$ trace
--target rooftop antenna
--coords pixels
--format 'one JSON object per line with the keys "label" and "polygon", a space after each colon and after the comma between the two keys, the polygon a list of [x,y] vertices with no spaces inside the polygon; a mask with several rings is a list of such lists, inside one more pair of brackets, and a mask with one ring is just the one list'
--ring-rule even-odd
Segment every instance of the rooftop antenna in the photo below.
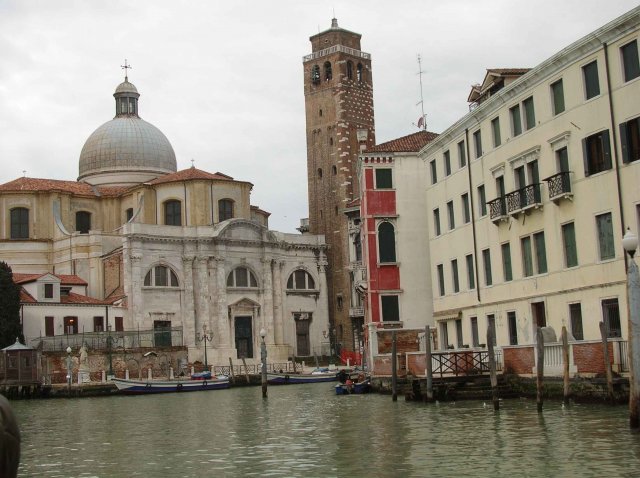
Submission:
{"label": "rooftop antenna", "polygon": [[194,159],[191,159],[192,166],[190,167],[194,168]]}
{"label": "rooftop antenna", "polygon": [[128,81],[128,69],[132,69],[132,66],[127,63],[127,59],[125,59],[124,63],[126,63],[122,66],[121,64],[121,68],[125,70],[125,81]]}
{"label": "rooftop antenna", "polygon": [[21,171],[23,172],[23,177],[26,177],[26,170]]}
{"label": "rooftop antenna", "polygon": [[421,115],[417,123],[413,125],[426,132],[427,127],[426,120],[426,116],[424,112],[423,87],[422,82],[422,75],[424,72],[421,66],[421,56],[419,53],[417,56],[417,60],[419,67],[418,73],[420,85],[420,101],[416,105],[421,105]]}

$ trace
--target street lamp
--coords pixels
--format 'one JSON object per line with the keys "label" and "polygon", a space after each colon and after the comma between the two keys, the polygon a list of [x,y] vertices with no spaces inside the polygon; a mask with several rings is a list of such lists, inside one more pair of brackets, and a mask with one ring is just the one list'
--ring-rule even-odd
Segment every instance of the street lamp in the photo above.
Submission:
{"label": "street lamp", "polygon": [[262,394],[263,398],[267,398],[267,351],[265,342],[265,338],[267,333],[264,328],[259,331],[261,339],[261,374]]}
{"label": "street lamp", "polygon": [[107,325],[108,333],[106,341],[108,355],[109,363],[109,370],[108,374],[109,378],[113,378],[114,375],[112,365],[112,358],[113,338],[111,335],[111,325]]}
{"label": "street lamp", "polygon": [[200,342],[204,342],[204,350],[205,368],[208,372],[207,346],[207,342],[211,342],[213,338],[213,334],[207,334],[207,329],[206,324],[203,324],[202,329],[203,327],[203,331],[202,335],[198,332],[195,339]]}
{"label": "street lamp", "polygon": [[628,265],[627,274],[628,334],[629,338],[628,343],[629,363],[630,371],[629,375],[630,391],[629,405],[630,415],[630,427],[634,429],[640,428],[640,412],[639,408],[640,402],[640,277],[634,257],[638,244],[638,237],[628,229],[624,236],[622,242],[624,250],[628,253],[630,257]]}
{"label": "street lamp", "polygon": [[71,379],[71,353],[72,349],[69,345],[66,350],[67,354],[67,376],[66,374],[68,390],[68,391],[70,395]]}

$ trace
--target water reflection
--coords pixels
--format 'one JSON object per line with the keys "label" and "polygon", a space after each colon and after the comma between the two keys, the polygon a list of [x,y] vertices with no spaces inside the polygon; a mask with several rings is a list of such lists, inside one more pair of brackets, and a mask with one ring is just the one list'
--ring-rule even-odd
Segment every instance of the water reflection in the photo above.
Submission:
{"label": "water reflection", "polygon": [[563,408],[559,402],[546,402],[543,415],[538,415],[534,401],[504,401],[499,412],[481,402],[465,402],[432,404],[392,402],[390,396],[336,396],[327,384],[269,387],[269,399],[262,400],[260,387],[168,395],[13,402],[23,432],[22,477],[151,477],[268,476],[279,477],[372,476],[442,477],[481,476],[640,476],[640,436],[628,432],[628,408],[580,405]]}

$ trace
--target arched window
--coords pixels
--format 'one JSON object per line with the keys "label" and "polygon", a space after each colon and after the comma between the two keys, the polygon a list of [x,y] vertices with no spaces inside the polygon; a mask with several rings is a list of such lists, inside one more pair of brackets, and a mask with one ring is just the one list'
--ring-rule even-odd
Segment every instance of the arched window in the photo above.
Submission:
{"label": "arched window", "polygon": [[83,234],[88,234],[91,227],[91,213],[86,211],[77,211],[76,214],[76,225],[75,230]]}
{"label": "arched window", "polygon": [[322,178],[323,174],[322,168],[318,168],[317,173],[319,178]]}
{"label": "arched window", "polygon": [[330,81],[332,78],[332,70],[331,63],[327,61],[327,62],[324,63],[324,73],[325,81]]}
{"label": "arched window", "polygon": [[337,168],[334,164],[334,166],[332,166],[332,173],[334,176],[337,175]]}
{"label": "arched window", "polygon": [[382,222],[378,227],[379,263],[391,263],[396,262],[395,235],[394,226],[388,222]]}
{"label": "arched window", "polygon": [[227,280],[227,287],[244,288],[257,288],[258,286],[256,278],[252,271],[245,267],[237,267],[228,275]]}
{"label": "arched window", "polygon": [[11,223],[10,228],[11,229],[10,234],[11,239],[29,239],[29,210],[26,208],[19,207],[11,209],[10,214],[10,219]]}
{"label": "arched window", "polygon": [[349,60],[347,63],[347,78],[350,80],[354,79],[353,78],[353,65],[352,61]]}
{"label": "arched window", "polygon": [[318,65],[314,65],[311,70],[311,82],[314,84],[318,84],[320,81],[320,69]]}
{"label": "arched window", "polygon": [[234,217],[234,201],[230,199],[222,199],[218,201],[218,213],[219,223],[225,220],[230,219]]}
{"label": "arched window", "polygon": [[151,287],[178,287],[179,285],[177,276],[171,268],[163,265],[158,265],[149,270],[146,275],[144,281],[144,286]]}
{"label": "arched window", "polygon": [[177,200],[169,200],[164,203],[164,221],[165,225],[182,226],[181,213],[181,202]]}
{"label": "arched window", "polygon": [[358,82],[362,82],[364,79],[364,74],[363,65],[360,63],[358,63],[357,68],[357,80]]}
{"label": "arched window", "polygon": [[315,282],[313,278],[306,270],[302,269],[297,269],[289,276],[287,284],[287,289],[294,290],[315,290]]}

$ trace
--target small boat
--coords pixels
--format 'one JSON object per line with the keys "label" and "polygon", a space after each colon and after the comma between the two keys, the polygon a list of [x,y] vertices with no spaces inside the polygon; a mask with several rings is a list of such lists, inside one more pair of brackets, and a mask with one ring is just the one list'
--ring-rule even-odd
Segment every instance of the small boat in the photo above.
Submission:
{"label": "small boat", "polygon": [[312,372],[307,374],[299,373],[273,373],[271,372],[267,373],[267,379],[268,383],[273,385],[294,384],[328,382],[337,381],[338,379],[336,371],[331,371],[327,369],[317,369]]}
{"label": "small boat", "polygon": [[209,380],[213,377],[210,371],[202,371],[204,372],[200,372],[191,374],[191,380]]}
{"label": "small boat", "polygon": [[229,378],[225,377],[218,377],[211,379],[185,380],[142,380],[112,379],[120,392],[130,394],[145,394],[154,393],[179,392],[224,389],[230,387]]}
{"label": "small boat", "polygon": [[361,382],[351,383],[348,382],[337,384],[335,387],[336,395],[363,394],[368,393],[371,387],[370,381],[371,380],[367,379]]}

